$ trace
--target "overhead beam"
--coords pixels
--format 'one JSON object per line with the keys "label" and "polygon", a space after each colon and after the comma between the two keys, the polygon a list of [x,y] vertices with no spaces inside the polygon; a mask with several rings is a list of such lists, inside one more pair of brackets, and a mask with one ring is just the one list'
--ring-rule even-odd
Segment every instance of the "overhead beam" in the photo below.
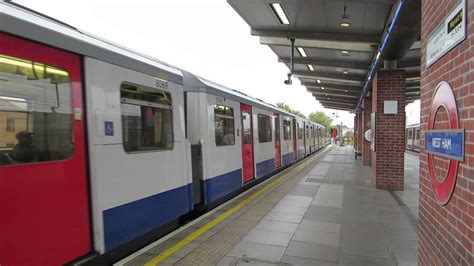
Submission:
{"label": "overhead beam", "polygon": [[[299,47],[308,48],[321,48],[325,49],[346,50],[364,52],[371,52],[373,53],[378,44],[380,39],[376,42],[372,43],[373,42],[346,42],[340,41],[320,40],[310,39],[312,40],[305,39],[301,39],[295,38],[295,45]],[[260,44],[267,45],[290,46],[290,42],[286,36],[284,37],[260,37]]]}
{"label": "overhead beam", "polygon": [[[330,61],[326,59],[317,58],[313,57],[307,58],[294,58],[293,61],[296,64],[306,64],[304,65],[310,64],[316,66],[333,67],[350,69],[363,70],[368,70],[370,66],[370,64],[357,63],[353,62],[335,61]],[[285,63],[290,63],[290,58],[288,57],[279,57],[277,61]]]}
{"label": "overhead beam", "polygon": [[328,92],[322,91],[324,92],[319,91],[315,91],[309,90],[307,91],[310,92],[314,95],[313,96],[329,97],[338,97],[350,99],[358,99],[358,95],[342,94]]}
{"label": "overhead beam", "polygon": [[302,82],[302,85],[308,87],[315,87],[320,88],[318,87],[323,87],[326,89],[332,89],[336,90],[352,92],[356,92],[360,94],[361,88],[360,86],[345,85],[341,84],[328,83],[322,82],[323,83],[311,82]]}
{"label": "overhead beam", "polygon": [[377,34],[357,34],[335,33],[325,33],[313,31],[284,30],[256,30],[252,29],[250,34],[254,36],[267,37],[275,37],[287,39],[292,38],[296,39],[311,40],[317,40],[332,41],[343,42],[364,43],[375,44],[380,43],[381,35]]}
{"label": "overhead beam", "polygon": [[324,93],[340,95],[348,95],[348,97],[353,97],[351,98],[357,97],[357,99],[360,94],[360,92],[354,91],[336,90],[328,88],[321,89],[320,87],[307,87],[307,91],[309,92],[316,93]]}
{"label": "overhead beam", "polygon": [[312,78],[321,79],[337,80],[349,81],[362,82],[364,81],[366,76],[365,75],[347,74],[330,72],[314,71],[294,71],[293,74],[296,77]]}
{"label": "overhead beam", "polygon": [[[337,104],[352,105],[356,105],[357,103],[357,101],[347,99],[338,97],[331,97],[325,96],[313,95],[315,98],[321,101],[339,103]],[[330,99],[327,99],[328,98]]]}

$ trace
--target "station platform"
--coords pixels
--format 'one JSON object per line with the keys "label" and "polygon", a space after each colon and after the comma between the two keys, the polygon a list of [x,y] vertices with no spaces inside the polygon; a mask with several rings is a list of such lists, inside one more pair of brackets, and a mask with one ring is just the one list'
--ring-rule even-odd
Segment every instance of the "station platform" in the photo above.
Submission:
{"label": "station platform", "polygon": [[361,160],[355,160],[352,147],[329,147],[251,189],[200,217],[161,239],[117,263],[117,265],[314,265],[417,265],[418,164],[419,156],[415,153],[405,153],[405,191],[393,192],[374,189],[371,178],[371,167],[363,166]]}

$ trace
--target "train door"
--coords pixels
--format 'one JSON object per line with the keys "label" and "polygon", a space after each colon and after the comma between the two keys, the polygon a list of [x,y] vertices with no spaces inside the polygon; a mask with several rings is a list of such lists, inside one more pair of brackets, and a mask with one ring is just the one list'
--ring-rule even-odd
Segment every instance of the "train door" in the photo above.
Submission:
{"label": "train door", "polygon": [[240,108],[241,108],[242,132],[242,151],[243,173],[243,181],[246,182],[254,178],[254,164],[253,141],[253,130],[252,111],[252,107],[248,105],[241,104]]}
{"label": "train door", "polygon": [[0,230],[0,265],[56,265],[63,264],[91,252],[87,176],[85,157],[85,135],[82,92],[81,60],[79,56],[60,50],[0,33],[0,110],[0,118],[7,118],[6,125],[1,125],[0,136],[0,210],[2,214]]}
{"label": "train door", "polygon": [[303,139],[304,155],[308,154],[307,153],[307,126],[305,122],[302,122],[303,126]]}
{"label": "train door", "polygon": [[275,164],[276,168],[279,168],[281,165],[281,148],[280,129],[280,115],[276,113],[274,113],[275,117]]}
{"label": "train door", "polygon": [[298,157],[297,137],[297,123],[296,119],[293,118],[292,121],[293,126],[292,127],[293,131],[292,129],[293,147],[293,157],[294,161],[297,161]]}

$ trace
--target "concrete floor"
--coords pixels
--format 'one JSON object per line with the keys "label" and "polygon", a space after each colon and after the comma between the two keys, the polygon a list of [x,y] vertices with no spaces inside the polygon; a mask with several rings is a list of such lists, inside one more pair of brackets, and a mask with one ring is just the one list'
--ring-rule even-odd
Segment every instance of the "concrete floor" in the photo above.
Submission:
{"label": "concrete floor", "polygon": [[[406,190],[401,192],[392,192],[374,189],[371,182],[371,168],[362,165],[360,158],[356,161],[351,147],[334,147],[319,154],[299,165],[279,183],[264,193],[253,199],[246,205],[165,259],[160,265],[417,265],[418,167],[418,155],[414,153],[406,153]],[[117,264],[121,265],[141,265],[179,243],[189,235],[245,200],[261,187],[266,183],[220,207]]]}

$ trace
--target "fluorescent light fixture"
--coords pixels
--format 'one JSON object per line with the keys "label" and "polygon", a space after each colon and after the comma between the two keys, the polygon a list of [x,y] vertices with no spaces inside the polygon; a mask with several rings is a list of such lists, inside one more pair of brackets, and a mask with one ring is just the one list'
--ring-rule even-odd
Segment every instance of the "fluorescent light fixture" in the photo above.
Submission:
{"label": "fluorescent light fixture", "polygon": [[13,101],[26,102],[26,100],[21,98],[11,97],[4,96],[0,96],[0,99],[8,100]]}
{"label": "fluorescent light fixture", "polygon": [[345,71],[344,69],[343,74],[348,74],[349,73],[346,69]]}
{"label": "fluorescent light fixture", "polygon": [[[13,58],[11,58],[0,56],[0,63],[12,65],[26,68],[33,69],[33,65],[29,62],[17,60]],[[34,67],[36,71],[43,71],[43,69],[45,69],[47,73],[57,74],[59,75],[68,76],[69,74],[65,71],[50,67],[42,65],[43,64],[34,64]]]}
{"label": "fluorescent light fixture", "polygon": [[328,100],[331,98],[327,97]]}
{"label": "fluorescent light fixture", "polygon": [[321,83],[321,82],[318,78],[317,81],[316,79],[317,83]]}
{"label": "fluorescent light fixture", "polygon": [[278,17],[281,24],[288,25],[290,24],[290,22],[283,9],[280,3],[271,3],[271,7]]}
{"label": "fluorescent light fixture", "polygon": [[342,50],[341,53],[344,55],[348,55],[349,53],[350,52],[346,50]]}
{"label": "fluorescent light fixture", "polygon": [[380,52],[379,50],[376,56],[376,60],[378,60],[380,56],[381,53]]}
{"label": "fluorescent light fixture", "polygon": [[346,94],[348,91],[349,90],[345,90]]}
{"label": "fluorescent light fixture", "polygon": [[307,67],[308,67],[310,71],[314,71],[314,69],[312,65],[308,64]]}
{"label": "fluorescent light fixture", "polygon": [[321,90],[324,90],[326,88],[322,87],[321,86]]}
{"label": "fluorescent light fixture", "polygon": [[338,25],[340,25],[340,27],[347,28],[351,26],[352,25],[348,22],[342,22]]}
{"label": "fluorescent light fixture", "polygon": [[301,47],[297,47],[298,52],[299,52],[302,57],[307,57],[307,55],[304,49],[304,48]]}

